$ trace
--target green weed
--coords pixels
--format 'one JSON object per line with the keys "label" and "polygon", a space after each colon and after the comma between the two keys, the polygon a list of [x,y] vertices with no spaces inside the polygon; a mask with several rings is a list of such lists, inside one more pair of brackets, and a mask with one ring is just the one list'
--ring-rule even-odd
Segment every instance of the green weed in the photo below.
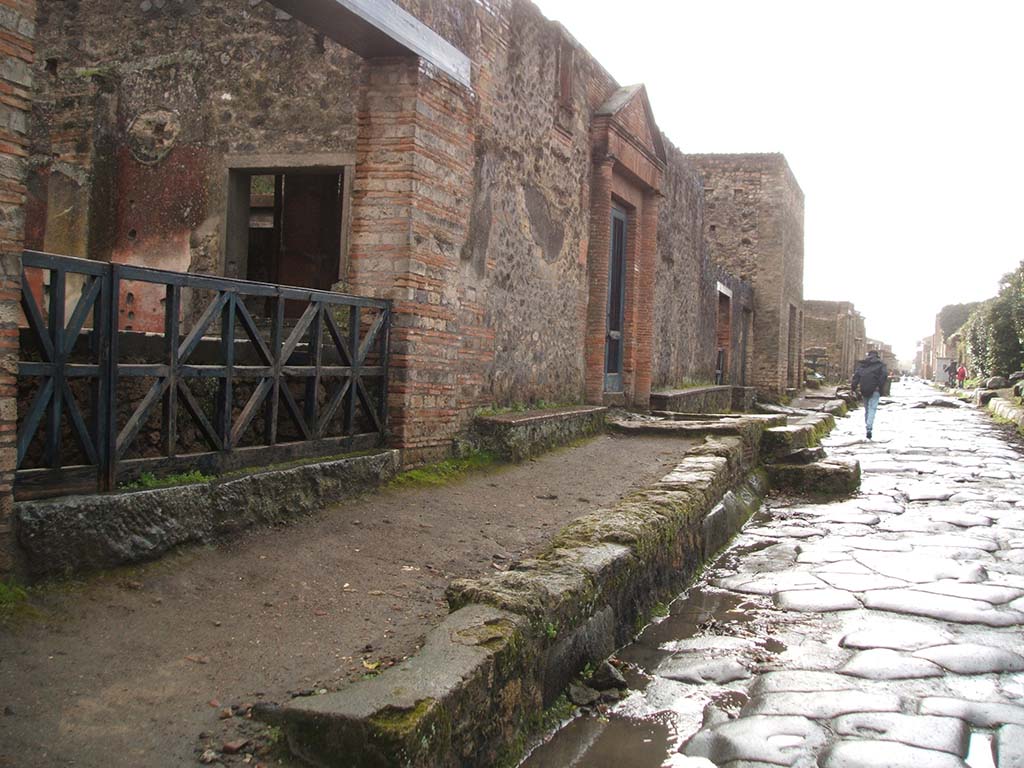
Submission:
{"label": "green weed", "polygon": [[14,617],[31,611],[28,601],[28,594],[27,590],[12,580],[0,581],[0,624],[4,623]]}
{"label": "green weed", "polygon": [[170,475],[159,478],[148,472],[143,472],[136,481],[120,485],[123,490],[147,490],[182,485],[205,483],[215,479],[215,476],[206,475],[197,469],[190,472]]}
{"label": "green weed", "polygon": [[496,454],[486,451],[477,451],[463,457],[449,459],[409,470],[398,475],[391,481],[390,485],[396,487],[434,487],[443,485],[457,480],[472,472],[484,470],[495,464],[500,460]]}

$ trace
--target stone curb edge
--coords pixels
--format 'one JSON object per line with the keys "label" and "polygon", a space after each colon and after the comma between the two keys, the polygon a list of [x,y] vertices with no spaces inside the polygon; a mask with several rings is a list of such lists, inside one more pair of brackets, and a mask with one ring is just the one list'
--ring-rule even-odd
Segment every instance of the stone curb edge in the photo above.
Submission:
{"label": "stone curb edge", "polygon": [[755,510],[767,488],[766,474],[752,463],[763,428],[755,435],[707,437],[705,443],[690,450],[676,469],[652,487],[629,495],[613,507],[578,518],[562,530],[540,556],[489,578],[454,581],[447,590],[452,613],[428,635],[422,651],[393,668],[335,693],[294,700],[281,708],[261,708],[256,716],[281,726],[294,753],[317,766],[392,766],[425,767],[515,765],[531,735],[545,726],[545,712],[585,663],[601,661],[635,636],[660,602],[669,600],[721,550]]}

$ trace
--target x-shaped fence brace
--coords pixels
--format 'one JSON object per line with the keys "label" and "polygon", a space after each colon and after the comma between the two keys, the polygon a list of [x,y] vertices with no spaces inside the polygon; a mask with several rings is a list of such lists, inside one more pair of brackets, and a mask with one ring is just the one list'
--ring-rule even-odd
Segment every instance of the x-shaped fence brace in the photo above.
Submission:
{"label": "x-shaped fence brace", "polygon": [[[26,251],[24,266],[50,270],[48,323],[44,318],[27,276],[23,275],[22,307],[42,362],[19,362],[19,375],[39,377],[40,385],[18,432],[18,466],[23,462],[44,415],[48,413],[44,458],[46,467],[61,468],[61,418],[65,406],[76,437],[89,463],[100,467],[101,486],[109,487],[116,478],[116,464],[125,459],[157,405],[162,403],[161,452],[165,458],[177,456],[179,402],[212,452],[229,452],[236,449],[262,409],[264,446],[277,445],[280,402],[303,442],[325,439],[342,406],[344,435],[356,434],[358,402],[374,432],[383,438],[386,422],[386,389],[390,306],[387,302],[328,292],[94,262]],[[122,283],[129,280],[165,286],[164,359],[158,363],[118,363],[118,307]],[[123,377],[146,377],[155,379],[124,425],[117,431],[117,381]],[[182,288],[212,291],[213,296],[187,334],[181,338]],[[67,381],[75,377],[93,377],[91,431]],[[273,313],[269,343],[245,302],[247,296],[272,299]],[[188,382],[203,379],[217,380],[213,419],[209,417]],[[70,363],[70,356],[91,312],[94,316],[89,363]],[[64,321],[67,273],[85,274],[83,289],[69,321]],[[258,364],[236,364],[236,330],[239,326],[251,346]],[[203,339],[219,343],[218,360],[212,365],[191,360]],[[237,380],[256,381],[254,389],[235,417],[233,400]],[[285,323],[285,302],[305,302],[304,312],[290,328]],[[305,379],[305,394],[300,405],[288,384]],[[380,383],[376,403],[364,379],[376,377]],[[347,313],[347,328],[340,327],[335,312]],[[375,313],[362,333],[363,310]],[[378,348],[376,365],[366,365],[373,349]],[[321,406],[319,394],[323,385],[327,395]],[[341,365],[324,362],[335,354]]]}

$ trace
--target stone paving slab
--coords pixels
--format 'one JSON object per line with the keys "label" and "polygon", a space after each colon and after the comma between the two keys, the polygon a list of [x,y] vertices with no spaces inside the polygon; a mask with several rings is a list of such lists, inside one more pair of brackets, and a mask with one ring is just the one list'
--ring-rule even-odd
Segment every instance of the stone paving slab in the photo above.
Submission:
{"label": "stone paving slab", "polygon": [[[823,444],[831,459],[859,461],[863,472],[860,493],[830,504],[774,498],[700,585],[679,601],[694,621],[675,642],[659,628],[660,664],[669,652],[687,651],[671,660],[683,670],[669,693],[657,682],[658,711],[669,717],[684,755],[709,759],[721,768],[750,768],[783,765],[798,768],[921,768],[953,766],[1024,768],[1024,452],[972,407],[910,407],[935,395],[919,385],[909,385],[910,395],[892,397],[880,410],[873,441],[864,440],[861,413],[842,420]],[[699,661],[714,661],[710,671],[742,669],[751,676],[722,684],[700,671]],[[741,641],[726,647],[725,636]],[[696,669],[692,682],[679,682]],[[735,606],[724,614],[716,605]]]}
{"label": "stone paving slab", "polygon": [[795,715],[816,719],[830,719],[845,714],[863,712],[898,712],[901,706],[899,696],[889,693],[876,693],[847,689],[830,691],[827,696],[808,696],[802,693],[784,692],[752,697],[742,710],[742,715]]}
{"label": "stone paving slab", "polygon": [[786,717],[760,716],[755,715],[726,722],[697,734],[685,747],[685,754],[689,756],[704,757],[718,763],[740,760],[750,760],[781,766],[792,766],[802,753],[815,750],[826,743],[826,734],[822,728],[807,718],[790,716]]}
{"label": "stone paving slab", "polygon": [[993,755],[997,768],[1024,768],[1024,726],[1016,725],[1004,725],[999,729],[993,742]]}
{"label": "stone paving slab", "polygon": [[1024,706],[999,702],[978,702],[949,697],[928,697],[921,700],[918,709],[920,715],[934,715],[959,718],[978,728],[993,728],[1008,724],[1024,726]]}
{"label": "stone paving slab", "polygon": [[823,756],[819,764],[823,768],[970,768],[960,757],[943,752],[923,749],[887,741],[844,741],[833,745]]}
{"label": "stone paving slab", "polygon": [[861,651],[847,661],[839,670],[842,674],[876,680],[886,680],[933,677],[941,677],[944,673],[943,667],[925,658],[903,655],[892,649],[879,648]]}
{"label": "stone paving slab", "polygon": [[915,716],[899,713],[859,713],[836,718],[833,722],[834,731],[841,736],[900,742],[909,746],[945,752],[961,757],[966,757],[970,738],[970,731],[966,723],[955,718],[931,716]]}

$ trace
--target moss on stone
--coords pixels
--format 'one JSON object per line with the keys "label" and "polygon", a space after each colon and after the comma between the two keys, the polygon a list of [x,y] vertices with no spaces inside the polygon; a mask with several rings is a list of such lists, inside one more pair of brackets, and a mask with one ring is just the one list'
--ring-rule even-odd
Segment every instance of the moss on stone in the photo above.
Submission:
{"label": "moss on stone", "polygon": [[369,723],[378,734],[389,741],[396,742],[404,740],[418,728],[427,716],[437,704],[436,699],[426,698],[417,701],[413,708],[405,709],[389,706],[379,711],[369,718]]}

